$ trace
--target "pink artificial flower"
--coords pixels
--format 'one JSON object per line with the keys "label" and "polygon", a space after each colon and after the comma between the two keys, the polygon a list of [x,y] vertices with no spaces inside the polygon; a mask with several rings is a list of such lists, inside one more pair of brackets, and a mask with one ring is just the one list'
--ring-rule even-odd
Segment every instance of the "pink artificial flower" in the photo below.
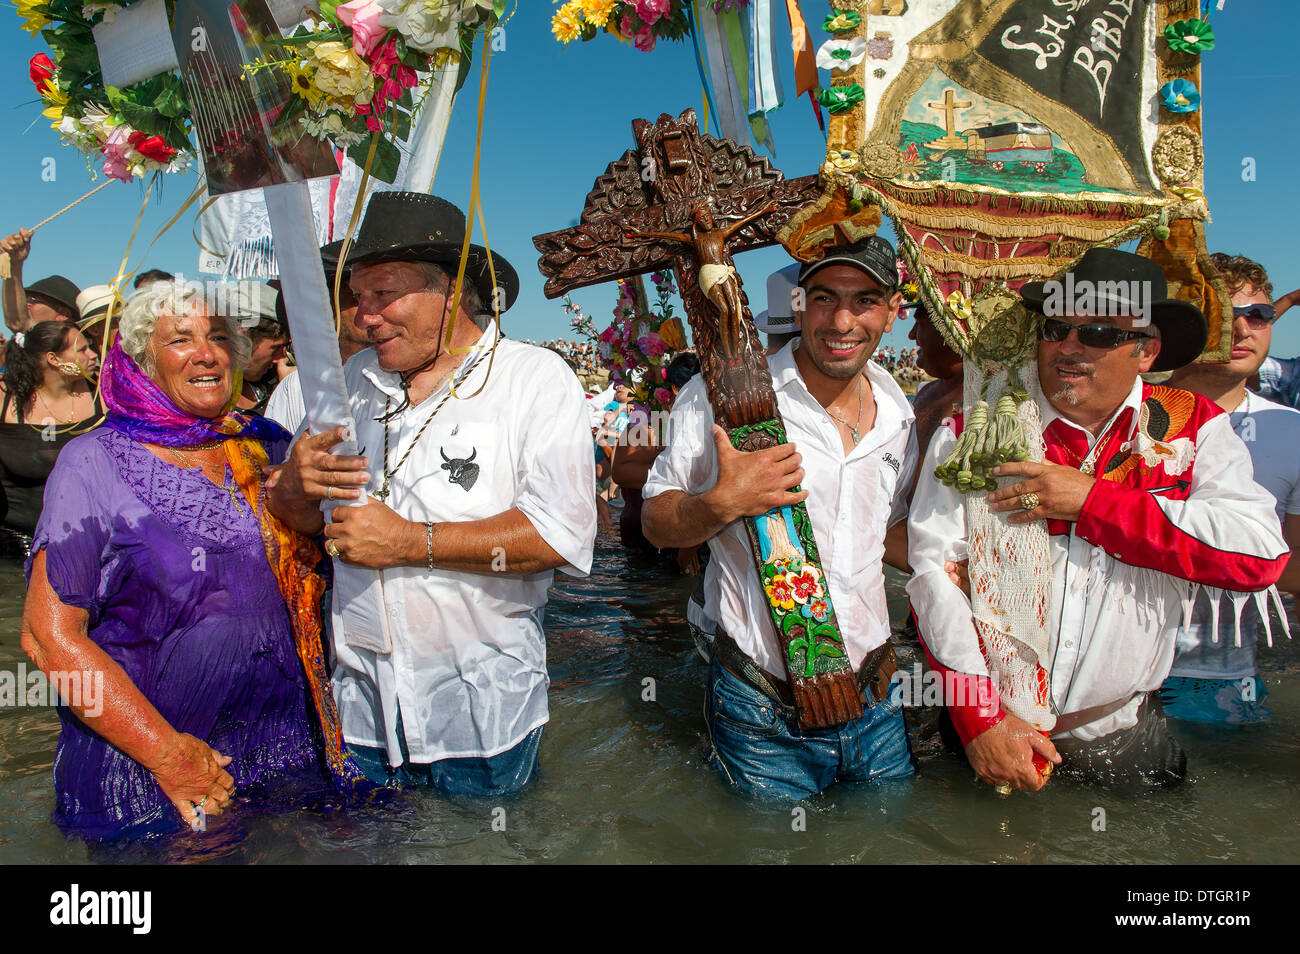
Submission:
{"label": "pink artificial flower", "polygon": [[353,32],[353,50],[360,57],[366,57],[376,48],[387,32],[387,28],[380,25],[379,19],[384,9],[374,0],[350,0],[350,2],[339,5],[335,9],[340,21],[351,28]]}
{"label": "pink artificial flower", "polygon": [[649,25],[648,25],[638,32],[634,38],[634,46],[639,50],[643,52],[650,52],[655,48],[657,41],[657,37],[653,34]]}
{"label": "pink artificial flower", "polygon": [[652,332],[648,335],[643,336],[637,340],[637,344],[643,353],[649,357],[657,357],[665,353],[666,347],[657,333]]}
{"label": "pink artificial flower", "polygon": [[671,7],[670,0],[636,0],[635,9],[637,16],[648,26],[656,22],[670,13]]}
{"label": "pink artificial flower", "polygon": [[654,399],[660,404],[667,405],[672,399],[672,393],[666,389],[661,387],[654,390]]}
{"label": "pink artificial flower", "polygon": [[399,84],[404,88],[412,88],[418,85],[419,81],[416,71],[413,69],[404,65],[398,64],[396,67],[395,76]]}
{"label": "pink artificial flower", "polygon": [[[372,73],[381,78],[388,78],[393,69],[399,62],[396,50],[396,39],[389,39],[377,48],[370,60]],[[399,69],[405,69],[399,65]]]}
{"label": "pink artificial flower", "polygon": [[127,127],[117,126],[109,135],[101,150],[106,159],[103,168],[104,174],[128,183],[132,178],[127,160],[130,147]]}

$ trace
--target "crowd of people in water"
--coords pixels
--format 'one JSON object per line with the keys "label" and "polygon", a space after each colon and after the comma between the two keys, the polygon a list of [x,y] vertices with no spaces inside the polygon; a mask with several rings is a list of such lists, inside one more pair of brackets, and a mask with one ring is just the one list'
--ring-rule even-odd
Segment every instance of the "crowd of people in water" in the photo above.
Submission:
{"label": "crowd of people in water", "polygon": [[[903,300],[894,249],[873,237],[774,273],[758,323],[785,427],[786,443],[742,455],[714,423],[699,356],[683,349],[665,365],[672,414],[666,430],[640,427],[629,387],[610,384],[591,342],[515,342],[484,313],[483,302],[519,295],[510,263],[471,244],[461,296],[452,292],[465,216],[440,198],[386,192],[374,197],[346,264],[332,245],[320,250],[327,276],[343,267],[339,350],[357,427],[356,454],[334,453],[342,433],[311,434],[278,283],[240,281],[214,300],[204,286],[158,270],[141,273],[121,301],[107,284],[82,289],[58,274],[28,282],[29,231],[3,239],[13,276],[5,281],[0,466],[4,531],[29,575],[22,648],[46,673],[102,673],[107,705],[96,714],[66,697],[54,767],[54,819],[89,838],[161,832],[229,809],[235,794],[289,773],[315,773],[346,789],[420,784],[465,797],[519,794],[535,775],[547,713],[543,616],[553,572],[590,573],[596,533],[617,527],[621,545],[700,579],[686,616],[709,663],[704,726],[721,779],[745,796],[800,799],[830,786],[905,777],[915,770],[894,672],[882,567],[909,573],[910,633],[946,684],[980,688],[944,702],[944,739],[990,786],[1038,790],[1052,773],[1121,785],[1179,785],[1187,767],[1169,718],[1236,726],[1270,720],[1255,655],[1269,588],[1300,591],[1300,567],[1287,564],[1300,532],[1300,359],[1270,357],[1271,328],[1297,295],[1275,299],[1265,269],[1243,255],[1214,257],[1232,293],[1235,339],[1229,362],[1195,363],[1208,334],[1200,309],[1167,297],[1160,268],[1130,253],[1094,249],[1074,268],[1079,282],[1139,273],[1154,291],[1149,328],[1124,312],[1058,317],[1042,314],[1042,282],[1024,286],[1022,301],[1041,316],[1037,359],[1045,457],[999,464],[988,507],[1017,523],[1046,520],[1056,620],[1041,667],[1056,725],[1040,728],[1001,703],[971,603],[965,498],[933,475],[962,437],[964,365],[922,303]],[[810,722],[769,611],[781,604],[817,629],[833,603],[862,714],[828,727]],[[804,501],[818,553],[800,552],[790,512]],[[878,346],[897,320],[914,345]],[[798,285],[807,303],[795,314],[788,291]],[[756,548],[774,571],[756,576]]]}

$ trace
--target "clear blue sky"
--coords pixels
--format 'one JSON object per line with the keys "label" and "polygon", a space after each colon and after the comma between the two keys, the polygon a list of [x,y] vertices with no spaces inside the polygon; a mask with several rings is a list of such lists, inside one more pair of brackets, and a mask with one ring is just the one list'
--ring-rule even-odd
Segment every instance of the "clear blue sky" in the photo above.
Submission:
{"label": "clear blue sky", "polygon": [[[691,46],[661,42],[653,53],[643,54],[606,36],[562,48],[548,30],[554,7],[543,0],[522,0],[506,31],[506,51],[493,55],[487,99],[482,162],[483,202],[492,247],[511,261],[523,279],[520,299],[504,320],[512,336],[537,340],[570,335],[560,303],[544,299],[531,236],[575,223],[585,196],[607,164],[633,145],[630,120],[701,106],[702,96]],[[1224,0],[1212,17],[1217,47],[1204,56],[1204,98],[1208,196],[1214,220],[1208,229],[1210,251],[1242,252],[1266,265],[1278,295],[1300,286],[1295,223],[1300,220],[1300,183],[1291,81],[1297,77],[1296,3],[1282,0]],[[27,61],[45,45],[28,37],[8,3],[0,31],[0,112],[8,143],[0,196],[0,231],[7,234],[33,224],[89,189],[93,184],[80,153],[61,145],[43,115],[27,75]],[[30,281],[57,271],[83,286],[107,281],[116,271],[143,195],[143,185],[116,183],[38,232],[24,276]],[[790,88],[785,106],[772,116],[778,167],[791,177],[812,173],[824,154],[824,142],[806,98],[795,102]],[[435,190],[464,208],[468,204],[478,80],[477,67],[457,103]],[[152,199],[131,258],[135,266],[148,243],[191,192],[197,179],[192,173],[167,178],[161,195]],[[145,256],[143,265],[194,274],[198,266],[190,213]],[[780,248],[744,253],[736,260],[756,312],[764,307],[766,274],[790,261]],[[602,328],[608,321],[616,295],[612,286],[581,290],[574,297]],[[1274,354],[1300,355],[1300,312],[1285,316],[1274,333]],[[804,13],[814,29],[829,5],[823,0],[803,0]],[[42,159],[51,156],[57,161],[55,182],[41,181]],[[1242,181],[1243,158],[1255,159],[1256,181]],[[905,345],[906,323],[901,322],[885,343]],[[787,52],[782,75],[789,87],[794,77]]]}

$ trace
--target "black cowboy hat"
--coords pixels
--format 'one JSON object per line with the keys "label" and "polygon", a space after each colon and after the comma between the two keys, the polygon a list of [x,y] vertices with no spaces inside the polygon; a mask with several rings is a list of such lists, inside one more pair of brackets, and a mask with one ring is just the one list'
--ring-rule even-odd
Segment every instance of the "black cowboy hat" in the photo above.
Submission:
{"label": "black cowboy hat", "polygon": [[[348,254],[345,267],[384,262],[429,262],[445,265],[454,277],[466,231],[466,215],[457,206],[439,197],[421,193],[387,191],[375,193],[371,198],[356,238]],[[486,248],[472,244],[468,248],[465,275],[479,293],[485,312],[492,313],[493,281]],[[494,252],[491,256],[497,284],[506,295],[501,312],[511,307],[518,295],[519,281],[515,269],[500,255]],[[321,253],[327,276],[338,266],[343,242],[339,241],[323,247]]]}
{"label": "black cowboy hat", "polygon": [[[1125,294],[1098,294],[1101,288],[1114,293],[1118,282],[1120,290],[1134,287],[1126,283],[1137,282],[1141,298],[1145,299],[1151,320],[1160,332],[1160,351],[1150,370],[1154,372],[1171,371],[1191,363],[1203,352],[1208,339],[1208,324],[1200,309],[1189,302],[1168,298],[1168,285],[1161,268],[1151,259],[1129,252],[1101,247],[1089,249],[1067,274],[1072,274],[1073,288],[1090,288],[1094,291],[1095,313],[1115,316],[1132,313],[1133,301]],[[1019,291],[1026,305],[1041,314],[1044,309],[1044,303],[1049,296],[1046,282],[1027,282]],[[1067,278],[1062,274],[1060,281],[1065,284]]]}
{"label": "black cowboy hat", "polygon": [[70,280],[60,275],[52,275],[38,281],[24,289],[26,296],[34,294],[64,305],[72,310],[74,318],[78,316],[77,298],[82,290]]}

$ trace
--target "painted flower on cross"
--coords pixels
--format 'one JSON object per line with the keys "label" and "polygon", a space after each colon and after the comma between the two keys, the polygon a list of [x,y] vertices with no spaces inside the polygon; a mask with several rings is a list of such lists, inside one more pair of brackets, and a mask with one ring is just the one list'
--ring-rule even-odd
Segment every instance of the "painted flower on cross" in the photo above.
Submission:
{"label": "painted flower on cross", "polygon": [[811,599],[801,609],[801,614],[805,617],[820,622],[825,621],[829,612],[829,607],[827,601],[823,599]]}
{"label": "painted flower on cross", "polygon": [[1171,49],[1176,52],[1195,55],[1214,48],[1214,35],[1208,22],[1202,19],[1189,19],[1165,25],[1163,34]]}
{"label": "painted flower on cross", "polygon": [[1195,84],[1190,80],[1179,78],[1171,81],[1160,87],[1159,96],[1163,106],[1169,111],[1175,113],[1189,113],[1197,111],[1201,100],[1201,96]]}
{"label": "painted flower on cross", "polygon": [[863,60],[866,54],[866,41],[859,36],[847,40],[833,39],[826,41],[818,50],[816,60],[818,67],[822,69],[844,72],[849,70]]}
{"label": "painted flower on cross", "polygon": [[790,575],[788,579],[796,601],[805,605],[811,599],[822,596],[823,592],[820,582],[821,576],[820,572],[816,567],[806,565],[798,576]]}
{"label": "painted flower on cross", "polygon": [[795,605],[795,594],[788,575],[783,573],[775,576],[765,584],[765,592],[771,605],[787,611],[793,610]]}

